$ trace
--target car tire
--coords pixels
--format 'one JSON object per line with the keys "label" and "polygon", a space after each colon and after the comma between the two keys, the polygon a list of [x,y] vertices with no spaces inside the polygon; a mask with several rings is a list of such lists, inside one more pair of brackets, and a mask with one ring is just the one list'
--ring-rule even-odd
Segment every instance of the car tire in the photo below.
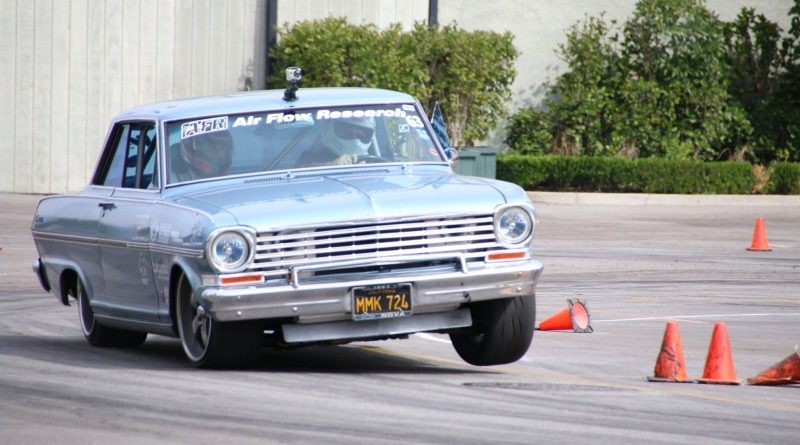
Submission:
{"label": "car tire", "polygon": [[146,332],[131,331],[104,326],[97,322],[86,291],[85,287],[79,279],[76,285],[76,290],[78,302],[79,317],[83,333],[86,339],[92,346],[103,347],[111,347],[134,348],[139,346],[145,342],[147,336]]}
{"label": "car tire", "polygon": [[535,319],[535,295],[509,298],[479,302],[471,305],[471,313],[473,321],[473,327],[468,330],[463,330],[451,333],[450,338],[455,349],[462,359],[473,365],[480,366],[496,365],[509,363],[519,360],[527,351],[533,338]]}
{"label": "car tire", "polygon": [[186,276],[182,275],[178,282],[175,306],[177,329],[185,354],[193,365],[201,368],[220,369],[238,369],[252,366],[258,357],[262,344],[263,330],[259,322],[219,322],[207,314],[199,302]]}

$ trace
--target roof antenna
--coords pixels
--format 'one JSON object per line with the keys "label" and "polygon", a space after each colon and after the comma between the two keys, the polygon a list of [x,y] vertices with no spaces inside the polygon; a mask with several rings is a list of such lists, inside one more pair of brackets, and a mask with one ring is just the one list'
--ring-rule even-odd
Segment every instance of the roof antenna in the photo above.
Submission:
{"label": "roof antenna", "polygon": [[294,101],[298,99],[296,93],[302,80],[303,70],[298,67],[290,67],[286,69],[286,80],[291,84],[285,89],[283,99],[285,101]]}

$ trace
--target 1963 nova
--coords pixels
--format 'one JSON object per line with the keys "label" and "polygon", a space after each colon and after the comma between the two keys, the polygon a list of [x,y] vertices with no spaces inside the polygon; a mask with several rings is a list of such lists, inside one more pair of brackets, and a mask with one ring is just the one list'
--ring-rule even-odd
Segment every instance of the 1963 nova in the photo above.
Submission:
{"label": "1963 nova", "polygon": [[39,255],[33,266],[45,290],[52,291],[65,306],[76,299],[80,323],[87,341],[94,346],[137,347],[149,333],[178,337],[189,360],[197,366],[216,368],[249,366],[259,355],[260,348],[399,338],[418,332],[448,333],[458,354],[470,364],[489,365],[514,362],[527,352],[532,338],[535,314],[535,287],[543,266],[532,257],[531,246],[536,220],[531,202],[519,187],[499,181],[456,175],[417,100],[405,94],[377,89],[327,88],[282,92],[277,90],[164,102],[138,107],[121,113],[112,122],[91,183],[80,193],[43,198],[34,216],[32,231]]}

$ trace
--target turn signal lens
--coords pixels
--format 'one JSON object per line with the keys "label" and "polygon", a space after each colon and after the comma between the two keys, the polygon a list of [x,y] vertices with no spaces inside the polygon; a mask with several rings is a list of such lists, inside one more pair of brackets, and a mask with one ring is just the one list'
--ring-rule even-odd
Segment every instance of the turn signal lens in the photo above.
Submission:
{"label": "turn signal lens", "polygon": [[249,283],[258,283],[263,282],[263,277],[259,274],[255,274],[251,275],[234,276],[226,277],[220,277],[219,281],[221,285],[246,284]]}
{"label": "turn signal lens", "polygon": [[487,261],[496,261],[516,259],[521,259],[525,258],[525,252],[504,252],[500,253],[493,253],[486,256]]}

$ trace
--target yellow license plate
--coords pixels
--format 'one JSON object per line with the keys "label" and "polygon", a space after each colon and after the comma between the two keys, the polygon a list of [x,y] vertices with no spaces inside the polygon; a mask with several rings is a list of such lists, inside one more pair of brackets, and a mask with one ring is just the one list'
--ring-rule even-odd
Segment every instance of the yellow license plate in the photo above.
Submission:
{"label": "yellow license plate", "polygon": [[411,284],[387,284],[380,285],[360,287],[352,289],[353,301],[353,318],[356,320],[368,320],[401,317],[411,315],[412,311]]}

